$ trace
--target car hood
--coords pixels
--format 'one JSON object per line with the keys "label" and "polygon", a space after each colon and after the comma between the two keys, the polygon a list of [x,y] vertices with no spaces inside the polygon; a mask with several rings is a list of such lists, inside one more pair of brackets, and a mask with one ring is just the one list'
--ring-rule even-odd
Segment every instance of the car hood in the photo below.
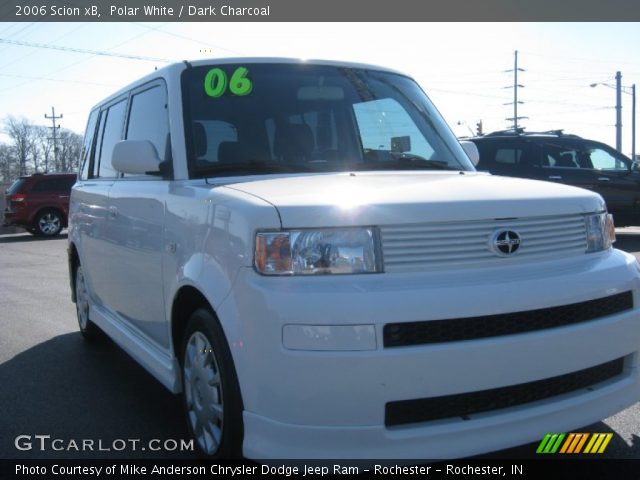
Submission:
{"label": "car hood", "polygon": [[259,198],[271,204],[278,210],[283,228],[295,228],[364,225],[392,225],[412,223],[473,220],[589,213],[604,210],[605,204],[600,196],[583,189],[547,182],[493,176],[478,172],[448,172],[369,172],[318,174],[303,176],[291,176],[231,183],[224,186]]}

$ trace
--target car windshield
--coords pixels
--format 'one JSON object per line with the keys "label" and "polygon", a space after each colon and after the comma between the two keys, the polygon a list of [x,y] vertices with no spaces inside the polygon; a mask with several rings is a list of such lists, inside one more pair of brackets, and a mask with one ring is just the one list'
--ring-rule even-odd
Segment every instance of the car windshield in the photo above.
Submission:
{"label": "car windshield", "polygon": [[364,170],[474,170],[448,128],[426,96],[413,80],[401,75],[373,70],[301,63],[297,64],[227,64],[188,68],[182,77],[187,145],[191,177]]}

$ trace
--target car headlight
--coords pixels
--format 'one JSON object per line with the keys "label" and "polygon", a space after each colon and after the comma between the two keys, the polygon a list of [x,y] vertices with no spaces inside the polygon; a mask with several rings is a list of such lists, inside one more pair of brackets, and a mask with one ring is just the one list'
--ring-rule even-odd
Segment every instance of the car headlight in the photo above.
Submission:
{"label": "car headlight", "polygon": [[268,275],[347,274],[377,273],[382,271],[380,250],[379,231],[373,227],[353,228],[306,229],[271,232],[258,232],[256,236],[255,265],[258,272]]}
{"label": "car headlight", "polygon": [[598,252],[610,248],[615,240],[615,228],[612,215],[606,213],[591,214],[585,216],[585,220],[587,237],[587,248],[586,253]]}

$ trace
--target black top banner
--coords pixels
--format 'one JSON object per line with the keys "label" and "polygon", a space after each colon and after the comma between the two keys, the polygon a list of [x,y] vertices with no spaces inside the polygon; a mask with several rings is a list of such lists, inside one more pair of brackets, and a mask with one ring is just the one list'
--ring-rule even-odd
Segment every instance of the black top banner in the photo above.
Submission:
{"label": "black top banner", "polygon": [[341,22],[470,21],[640,21],[640,3],[627,0],[396,0],[158,0],[46,0],[7,0],[0,3],[0,21],[23,22],[45,21],[50,22],[225,22],[252,21],[267,22],[271,21],[288,22],[337,21]]}

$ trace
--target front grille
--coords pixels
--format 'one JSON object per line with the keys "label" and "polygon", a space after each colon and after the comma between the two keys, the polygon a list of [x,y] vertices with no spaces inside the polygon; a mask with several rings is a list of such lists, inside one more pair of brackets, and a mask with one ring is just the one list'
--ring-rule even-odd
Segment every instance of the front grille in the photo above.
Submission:
{"label": "front grille", "polygon": [[[585,221],[583,215],[557,215],[557,216],[469,221],[440,222],[406,225],[391,225],[381,227],[385,272],[430,271],[440,268],[467,268],[483,266],[507,265],[525,261],[537,261],[585,254],[587,246]],[[489,244],[493,234],[501,228],[516,231],[521,237],[520,247],[517,252],[506,257],[500,257],[491,251]]]}
{"label": "front grille", "polygon": [[385,424],[388,427],[458,417],[468,420],[470,415],[518,406],[587,388],[620,375],[623,371],[624,358],[619,359],[583,370],[547,379],[505,387],[468,393],[428,398],[391,402],[387,403],[385,409]]}
{"label": "front grille", "polygon": [[576,324],[597,319],[633,308],[633,297],[630,291],[598,299],[556,307],[527,311],[494,315],[440,320],[385,324],[383,332],[385,348],[459,341],[476,339],[528,332]]}

